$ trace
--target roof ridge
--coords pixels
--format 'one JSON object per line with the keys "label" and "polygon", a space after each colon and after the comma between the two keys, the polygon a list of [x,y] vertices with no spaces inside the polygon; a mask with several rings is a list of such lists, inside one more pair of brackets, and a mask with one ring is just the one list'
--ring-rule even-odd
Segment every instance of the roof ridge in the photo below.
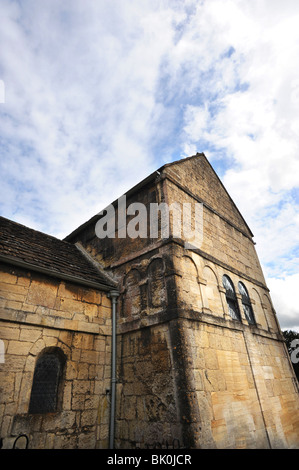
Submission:
{"label": "roof ridge", "polygon": [[188,157],[184,157],[182,158],[169,163],[167,163],[162,166],[155,171],[162,171],[163,169],[173,165],[183,163],[192,159],[200,157],[205,157],[207,160],[207,158],[203,152],[199,153],[198,151],[196,154]]}
{"label": "roof ridge", "polygon": [[15,221],[7,218],[0,215],[0,228],[1,226],[1,219],[2,219],[11,224],[13,224],[17,226],[19,226],[26,230],[32,231],[36,233],[52,239],[60,242],[64,243],[69,246],[73,246],[73,244],[63,239],[56,237],[55,236],[34,228],[29,227],[25,225]]}

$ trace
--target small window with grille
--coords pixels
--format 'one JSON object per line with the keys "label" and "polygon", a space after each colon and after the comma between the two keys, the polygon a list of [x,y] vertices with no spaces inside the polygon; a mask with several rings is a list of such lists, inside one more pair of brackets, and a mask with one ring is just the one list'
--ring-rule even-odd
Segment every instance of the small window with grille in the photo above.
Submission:
{"label": "small window with grille", "polygon": [[232,319],[241,321],[241,318],[238,306],[238,304],[233,284],[230,278],[226,275],[224,275],[223,278],[223,285],[226,291],[226,297],[228,308],[229,314],[231,315]]}
{"label": "small window with grille", "polygon": [[29,413],[33,414],[54,412],[57,411],[59,390],[64,364],[64,356],[62,352],[59,348],[54,348],[49,350],[45,350],[40,356],[37,361],[35,368],[31,393],[29,408]]}
{"label": "small window with grille", "polygon": [[239,293],[241,294],[242,298],[242,305],[245,316],[249,324],[256,324],[252,307],[249,296],[247,290],[245,286],[242,282],[239,282],[238,285]]}

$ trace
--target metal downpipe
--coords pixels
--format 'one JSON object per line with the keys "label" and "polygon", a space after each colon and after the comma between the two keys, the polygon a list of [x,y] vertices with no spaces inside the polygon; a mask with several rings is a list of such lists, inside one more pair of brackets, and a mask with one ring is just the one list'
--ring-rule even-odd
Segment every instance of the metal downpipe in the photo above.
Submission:
{"label": "metal downpipe", "polygon": [[110,450],[114,448],[115,420],[115,414],[116,392],[116,380],[117,382],[116,375],[116,311],[117,299],[119,295],[118,291],[112,290],[108,295],[112,301],[112,334],[111,357],[111,399],[110,422],[109,446]]}

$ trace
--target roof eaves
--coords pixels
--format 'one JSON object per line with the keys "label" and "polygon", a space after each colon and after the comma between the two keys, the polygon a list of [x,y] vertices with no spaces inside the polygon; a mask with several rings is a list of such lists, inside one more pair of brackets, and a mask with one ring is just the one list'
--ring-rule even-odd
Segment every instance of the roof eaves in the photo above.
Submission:
{"label": "roof eaves", "polygon": [[64,280],[85,286],[95,288],[100,290],[109,291],[115,289],[115,285],[111,283],[111,285],[104,283],[90,280],[82,278],[69,274],[63,273],[52,268],[48,268],[30,263],[12,256],[0,254],[0,261],[13,266],[19,267],[30,270],[56,278]]}

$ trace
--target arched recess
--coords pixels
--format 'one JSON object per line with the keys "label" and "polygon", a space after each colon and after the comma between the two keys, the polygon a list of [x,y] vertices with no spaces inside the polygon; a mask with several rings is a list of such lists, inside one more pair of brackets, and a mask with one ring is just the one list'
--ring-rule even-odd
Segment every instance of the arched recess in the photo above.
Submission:
{"label": "arched recess", "polygon": [[[44,351],[55,350],[60,350],[65,359],[64,373],[70,364],[68,359],[71,355],[71,348],[72,334],[69,339],[70,343],[71,344],[67,345],[68,340],[60,341],[57,337],[53,336],[45,338],[42,337],[42,329],[40,335],[40,336],[33,344],[26,359],[24,369],[21,380],[17,412],[17,414],[24,414],[28,413],[31,391],[30,385],[33,381],[35,367],[38,359]],[[62,394],[63,382],[60,391],[62,400]]]}
{"label": "arched recess", "polygon": [[148,278],[148,286],[149,304],[150,308],[162,307],[166,305],[167,300],[166,296],[165,279],[164,275],[165,271],[164,264],[162,258],[154,258],[150,263],[147,270]]}
{"label": "arched recess", "polygon": [[122,316],[126,318],[131,318],[129,317],[135,316],[139,314],[141,309],[140,281],[141,277],[140,273],[137,269],[133,268],[125,277],[124,282],[124,286],[122,308]]}
{"label": "arched recess", "polygon": [[181,267],[182,277],[178,281],[178,297],[181,304],[186,307],[196,311],[201,311],[202,307],[202,301],[200,289],[198,281],[198,272],[197,267],[195,263],[191,257],[184,255],[181,260]]}
{"label": "arched recess", "polygon": [[52,413],[60,410],[62,405],[62,380],[66,361],[66,357],[61,349],[57,347],[47,347],[41,351],[37,358],[34,371],[29,406],[28,414],[37,414]]}
{"label": "arched recess", "polygon": [[249,292],[249,294],[252,300],[253,300],[252,305],[254,311],[256,322],[264,329],[268,329],[268,326],[266,318],[264,311],[262,307],[262,303],[260,295],[256,288],[252,288]]}
{"label": "arched recess", "polygon": [[225,273],[222,277],[222,283],[225,290],[226,301],[229,315],[230,315],[233,320],[242,321],[241,319],[241,315],[237,298],[234,284],[231,278],[226,274]]}
{"label": "arched recess", "polygon": [[240,296],[241,294],[241,298],[243,313],[247,321],[250,325],[256,325],[256,320],[249,295],[246,285],[241,281],[239,281],[238,284],[238,289]]}
{"label": "arched recess", "polygon": [[203,299],[204,307],[210,310],[212,314],[223,317],[224,311],[223,313],[223,308],[221,300],[217,277],[214,271],[208,266],[204,266],[203,271],[203,277],[206,281],[206,285],[202,285]]}
{"label": "arched recess", "polygon": [[269,326],[269,328],[276,332],[277,330],[277,326],[276,321],[274,315],[273,308],[271,304],[270,300],[266,294],[264,294],[263,297],[263,307],[267,320],[267,322]]}

